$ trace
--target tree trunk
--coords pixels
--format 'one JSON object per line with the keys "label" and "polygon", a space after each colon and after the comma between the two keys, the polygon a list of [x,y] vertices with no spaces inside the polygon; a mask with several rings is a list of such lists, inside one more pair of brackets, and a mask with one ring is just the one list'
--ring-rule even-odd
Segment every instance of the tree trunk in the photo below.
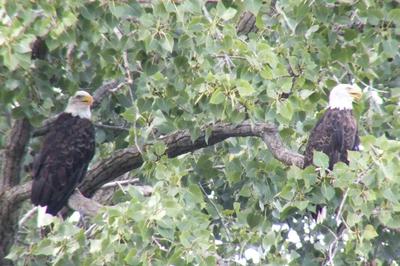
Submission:
{"label": "tree trunk", "polygon": [[17,227],[18,229],[19,207],[13,202],[8,200],[3,193],[0,197],[0,265],[13,265],[11,261],[4,258],[8,253],[14,243]]}

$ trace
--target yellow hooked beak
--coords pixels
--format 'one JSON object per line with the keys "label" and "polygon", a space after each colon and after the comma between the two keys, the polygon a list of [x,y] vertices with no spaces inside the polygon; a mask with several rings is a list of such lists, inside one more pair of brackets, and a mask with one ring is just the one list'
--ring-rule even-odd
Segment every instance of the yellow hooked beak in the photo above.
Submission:
{"label": "yellow hooked beak", "polygon": [[85,95],[82,99],[82,103],[83,102],[89,105],[90,106],[93,104],[94,100],[92,96],[88,95],[86,97]]}
{"label": "yellow hooked beak", "polygon": [[350,95],[357,101],[359,101],[360,100],[362,96],[362,92],[360,88],[356,85],[354,85],[350,87],[349,90]]}

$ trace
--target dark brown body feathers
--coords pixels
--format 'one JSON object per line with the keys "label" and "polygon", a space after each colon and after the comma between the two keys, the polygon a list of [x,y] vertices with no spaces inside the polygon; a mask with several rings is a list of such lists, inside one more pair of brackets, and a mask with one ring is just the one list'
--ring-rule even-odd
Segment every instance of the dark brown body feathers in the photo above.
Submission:
{"label": "dark brown body feathers", "polygon": [[47,212],[55,216],[67,203],[68,199],[75,189],[86,173],[88,165],[93,157],[95,150],[95,132],[94,127],[90,120],[82,118],[66,113],[62,113],[56,120],[49,132],[45,137],[40,153],[36,157],[33,164],[33,182],[31,196],[31,200],[34,205],[47,206]]}
{"label": "dark brown body feathers", "polygon": [[313,154],[314,150],[324,152],[329,158],[329,169],[333,169],[334,164],[340,161],[348,164],[347,154],[347,150],[358,150],[359,140],[357,125],[357,121],[353,115],[351,110],[346,109],[344,110],[335,109],[328,109],[318,122],[311,132],[307,146],[304,154],[305,158],[304,166],[307,167],[313,163]]}

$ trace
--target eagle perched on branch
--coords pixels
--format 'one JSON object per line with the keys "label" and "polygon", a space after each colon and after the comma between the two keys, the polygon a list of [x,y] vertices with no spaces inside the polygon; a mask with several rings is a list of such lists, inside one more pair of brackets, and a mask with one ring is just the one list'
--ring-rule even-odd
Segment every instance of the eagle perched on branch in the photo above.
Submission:
{"label": "eagle perched on branch", "polygon": [[[317,123],[311,132],[307,146],[304,155],[304,167],[310,166],[313,162],[313,155],[314,151],[319,151],[325,153],[329,158],[329,164],[328,168],[332,170],[335,163],[340,162],[349,163],[347,156],[349,150],[357,150],[360,143],[357,122],[352,112],[353,107],[352,105],[354,100],[360,100],[362,93],[361,89],[357,86],[346,84],[339,84],[332,89],[329,96],[329,104],[327,110]],[[320,205],[316,205],[316,212],[312,214],[317,223],[321,223],[325,219],[327,208]]]}
{"label": "eagle perched on branch", "polygon": [[84,91],[78,91],[69,100],[65,111],[58,116],[56,120],[52,123],[52,127],[45,137],[40,151],[33,163],[33,181],[31,193],[31,200],[34,205],[47,206],[46,212],[54,216],[66,205],[69,198],[86,173],[88,165],[94,155],[95,149],[95,132],[94,127],[90,119],[91,115],[90,107],[93,102],[93,97],[88,93]]}
{"label": "eagle perched on branch", "polygon": [[327,110],[317,123],[311,132],[307,146],[304,154],[305,158],[304,167],[310,166],[313,162],[313,151],[320,151],[326,154],[329,158],[329,169],[332,170],[335,163],[340,161],[348,164],[347,153],[348,150],[358,150],[360,139],[359,141],[357,122],[352,112],[353,107],[352,104],[354,100],[360,100],[362,93],[361,89],[358,86],[346,84],[339,84],[332,89],[329,96],[329,104]]}

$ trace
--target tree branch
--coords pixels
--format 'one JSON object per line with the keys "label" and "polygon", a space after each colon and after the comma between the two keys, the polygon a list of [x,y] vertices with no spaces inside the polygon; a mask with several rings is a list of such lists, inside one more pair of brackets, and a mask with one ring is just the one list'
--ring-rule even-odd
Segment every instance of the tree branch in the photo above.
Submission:
{"label": "tree branch", "polygon": [[103,124],[99,123],[94,123],[95,127],[105,129],[109,129],[115,131],[122,131],[129,132],[129,128],[127,127],[122,126],[108,125]]}
{"label": "tree branch", "polygon": [[6,190],[8,188],[17,184],[20,182],[20,178],[21,166],[24,155],[30,136],[31,126],[27,118],[15,121],[8,140],[7,146],[5,152],[5,161],[3,169],[3,177],[0,183],[0,191]]}
{"label": "tree branch", "polygon": [[[284,145],[274,124],[268,123],[257,123],[253,124],[249,121],[245,121],[237,125],[226,123],[220,123],[208,126],[208,131],[211,132],[207,140],[204,128],[199,137],[192,142],[189,131],[185,130],[179,131],[166,136],[160,139],[167,147],[166,154],[171,158],[209,146],[223,141],[231,137],[248,137],[252,136],[262,138],[265,143],[274,157],[286,165],[295,165],[302,168],[304,156],[288,149]],[[109,157],[95,164],[88,172],[82,183],[80,184],[79,189],[86,197],[90,197],[105,184],[119,177],[127,172],[140,167],[144,161],[139,151],[134,147],[118,150]],[[16,202],[21,202],[29,197],[32,183],[31,181],[7,191],[5,196]],[[72,208],[78,210],[79,208],[73,205]]]}
{"label": "tree branch", "polygon": [[75,191],[71,196],[68,201],[68,205],[71,209],[75,210],[84,215],[93,216],[95,216],[103,206],[99,203],[94,200],[87,198],[81,194],[79,190],[75,190]]}
{"label": "tree branch", "polygon": [[245,11],[241,16],[236,26],[237,34],[240,35],[247,35],[251,32],[255,32],[257,31],[256,22],[256,18],[254,14],[249,11]]}
{"label": "tree branch", "polygon": [[11,263],[4,258],[14,241],[15,232],[18,225],[18,218],[19,214],[18,210],[20,205],[6,197],[6,195],[10,190],[22,187],[23,186],[15,186],[20,183],[20,178],[21,166],[27,145],[29,141],[30,137],[31,126],[27,118],[16,120],[11,130],[8,140],[4,156],[5,160],[3,170],[3,175],[0,181],[0,259],[0,265],[11,265]]}
{"label": "tree branch", "polygon": [[131,179],[118,181],[115,181],[104,184],[101,188],[101,189],[110,188],[118,187],[122,185],[124,185],[135,184],[139,182],[139,178],[135,178]]}
{"label": "tree branch", "polygon": [[[286,148],[281,140],[275,125],[268,123],[257,123],[253,124],[247,120],[242,123],[237,125],[222,123],[209,126],[210,137],[206,138],[205,130],[202,131],[198,139],[192,141],[189,131],[179,131],[161,138],[167,147],[166,154],[171,158],[209,146],[211,146],[228,138],[233,137],[247,137],[252,136],[262,138],[273,155],[276,159],[287,165],[295,165],[302,168],[304,159],[303,156]],[[117,151],[111,156],[97,163],[88,173],[79,187],[80,191],[86,196],[90,197],[104,184],[118,177],[127,172],[140,167],[143,163],[143,159],[137,148],[132,147]]]}

